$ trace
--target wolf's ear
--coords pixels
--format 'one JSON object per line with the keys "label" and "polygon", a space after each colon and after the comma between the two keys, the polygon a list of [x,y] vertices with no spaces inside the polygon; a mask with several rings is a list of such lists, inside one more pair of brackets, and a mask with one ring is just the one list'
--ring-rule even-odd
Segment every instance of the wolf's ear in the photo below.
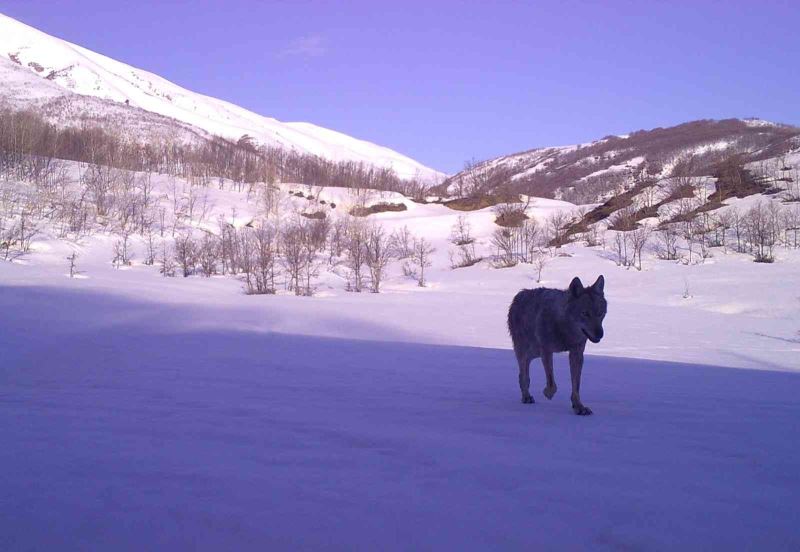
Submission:
{"label": "wolf's ear", "polygon": [[604,276],[600,275],[592,286],[592,290],[597,293],[603,293],[604,287]]}
{"label": "wolf's ear", "polygon": [[583,292],[584,288],[580,279],[576,276],[571,282],[569,286],[569,292],[572,297],[576,298]]}

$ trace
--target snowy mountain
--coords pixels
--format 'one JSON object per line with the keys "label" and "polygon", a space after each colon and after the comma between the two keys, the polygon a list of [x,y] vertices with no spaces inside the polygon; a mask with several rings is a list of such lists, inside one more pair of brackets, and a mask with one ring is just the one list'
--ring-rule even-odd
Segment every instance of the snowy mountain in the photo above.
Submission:
{"label": "snowy mountain", "polygon": [[593,203],[605,200],[631,182],[632,173],[643,171],[650,176],[660,178],[676,175],[697,176],[711,175],[722,160],[739,154],[745,163],[773,158],[800,147],[800,128],[755,119],[695,120],[674,127],[643,130],[620,136],[610,136],[585,144],[534,149],[481,162],[447,179],[442,185],[441,193],[459,195],[479,189],[481,193],[520,192],[535,196],[557,198],[577,203]]}
{"label": "snowy mountain", "polygon": [[[286,123],[254,113],[228,102],[190,91],[149,72],[128,65],[49,35],[0,13],[0,77],[4,82],[0,98],[13,104],[30,103],[43,111],[60,114],[65,123],[74,123],[83,109],[90,113],[104,112],[111,121],[150,118],[154,127],[175,126],[178,133],[185,131],[201,136],[208,133],[236,140],[247,134],[262,144],[279,146],[337,161],[356,161],[393,169],[402,178],[418,177],[431,180],[441,179],[444,175],[390,149],[331,130],[300,122]],[[72,112],[54,109],[53,103],[72,105]]]}

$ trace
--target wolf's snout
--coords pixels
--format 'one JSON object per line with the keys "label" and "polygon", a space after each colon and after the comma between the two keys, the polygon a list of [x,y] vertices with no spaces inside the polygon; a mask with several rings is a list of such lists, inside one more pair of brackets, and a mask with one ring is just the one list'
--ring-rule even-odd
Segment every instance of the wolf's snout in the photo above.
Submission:
{"label": "wolf's snout", "polygon": [[589,340],[593,343],[599,343],[604,336],[604,332],[602,328],[599,328],[592,331],[584,331],[584,333]]}

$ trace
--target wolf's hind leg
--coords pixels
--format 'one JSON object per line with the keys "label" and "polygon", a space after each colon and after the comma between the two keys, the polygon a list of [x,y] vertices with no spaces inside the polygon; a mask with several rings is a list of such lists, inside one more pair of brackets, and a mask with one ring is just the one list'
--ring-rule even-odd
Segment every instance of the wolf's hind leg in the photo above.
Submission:
{"label": "wolf's hind leg", "polygon": [[529,368],[531,359],[527,353],[516,353],[519,367],[519,383],[522,396],[522,403],[533,403],[535,402],[529,391],[530,383],[530,379]]}
{"label": "wolf's hind leg", "polygon": [[553,353],[548,351],[543,351],[541,356],[546,378],[546,386],[543,390],[544,395],[549,401],[555,395],[557,388],[554,378],[553,369]]}

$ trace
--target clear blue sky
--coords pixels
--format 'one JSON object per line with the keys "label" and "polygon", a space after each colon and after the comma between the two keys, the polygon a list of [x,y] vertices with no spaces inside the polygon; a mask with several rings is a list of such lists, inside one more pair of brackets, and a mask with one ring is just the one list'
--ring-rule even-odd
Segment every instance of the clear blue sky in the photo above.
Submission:
{"label": "clear blue sky", "polygon": [[224,99],[284,121],[308,121],[394,148],[428,165],[448,172],[458,170],[467,158],[481,159],[541,146],[574,143],[638,129],[666,126],[694,119],[755,116],[800,125],[800,2],[474,2],[288,1],[284,2],[224,1],[0,0],[0,11],[49,33],[160,75],[187,88]]}

